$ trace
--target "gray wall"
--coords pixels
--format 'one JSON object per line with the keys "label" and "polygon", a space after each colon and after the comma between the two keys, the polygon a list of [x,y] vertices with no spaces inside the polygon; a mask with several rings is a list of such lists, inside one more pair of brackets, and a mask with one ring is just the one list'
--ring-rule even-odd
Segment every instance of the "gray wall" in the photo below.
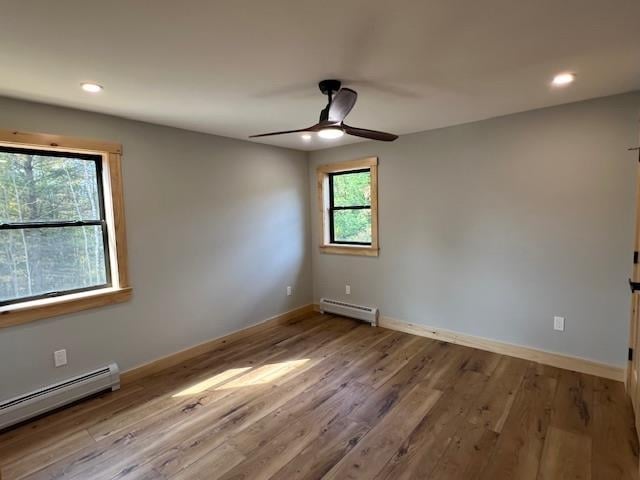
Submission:
{"label": "gray wall", "polygon": [[[315,301],[323,296],[377,306],[383,315],[395,318],[623,366],[626,353],[630,296],[626,281],[630,273],[633,243],[637,156],[626,149],[638,143],[639,92],[528,112],[405,136],[390,144],[369,142],[311,153],[309,173],[312,226],[312,264]],[[374,258],[320,254],[317,248],[319,237],[315,198],[315,165],[379,155],[379,213],[381,256]],[[553,315],[566,316],[565,332],[553,331]],[[352,295],[344,296],[344,284],[351,284]]]}
{"label": "gray wall", "polygon": [[[623,366],[627,337],[629,294],[626,286],[633,241],[636,156],[625,149],[637,143],[640,92],[550,108],[406,136],[391,144],[370,142],[311,153],[309,169],[303,153],[51,106],[0,98],[0,128],[64,134],[121,142],[124,146],[123,162],[130,270],[135,295],[131,302],[0,330],[0,400],[115,360],[124,370],[327,296],[381,307],[383,315]],[[368,155],[380,156],[380,258],[319,255],[314,175],[316,164],[359,158]],[[54,370],[52,351],[67,347],[70,365]],[[553,314],[567,316],[565,333],[552,330]],[[294,285],[294,295],[286,298],[285,285]],[[352,285],[352,296],[344,296],[344,284]]]}
{"label": "gray wall", "polygon": [[[124,370],[311,302],[308,220],[309,200],[306,157],[304,153],[78,111],[0,98],[0,128],[52,133],[121,142],[124,149],[123,166],[130,272],[135,297],[128,303],[35,322],[0,330],[0,400],[116,360]],[[70,365],[54,370],[52,351],[67,347]],[[294,296],[286,297],[286,285],[294,286]]]}

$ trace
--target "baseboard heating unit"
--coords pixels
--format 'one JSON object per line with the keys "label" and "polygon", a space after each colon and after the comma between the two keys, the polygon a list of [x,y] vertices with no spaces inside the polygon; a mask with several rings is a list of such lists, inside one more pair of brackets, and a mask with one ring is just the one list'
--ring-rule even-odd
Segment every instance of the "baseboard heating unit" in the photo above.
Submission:
{"label": "baseboard heating unit", "polygon": [[340,301],[322,298],[319,305],[319,309],[321,313],[327,312],[362,320],[371,323],[372,326],[376,326],[378,319],[378,309],[371,307],[352,304]]}
{"label": "baseboard heating unit", "polygon": [[107,366],[34,391],[8,400],[0,402],[0,430],[16,424],[96,393],[106,390],[118,390],[120,386],[120,376],[117,364],[113,363]]}

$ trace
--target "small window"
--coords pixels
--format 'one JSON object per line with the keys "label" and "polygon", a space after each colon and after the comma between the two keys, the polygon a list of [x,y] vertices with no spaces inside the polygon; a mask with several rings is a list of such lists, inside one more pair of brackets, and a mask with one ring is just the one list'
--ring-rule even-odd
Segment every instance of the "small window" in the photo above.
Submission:
{"label": "small window", "polygon": [[111,283],[107,228],[102,187],[101,156],[53,151],[0,147],[0,306],[9,304],[109,287]]}
{"label": "small window", "polygon": [[322,218],[322,239],[320,247],[323,252],[363,255],[378,255],[377,228],[377,158],[368,158],[362,160],[358,160],[322,166],[318,168],[319,205]]}
{"label": "small window", "polygon": [[329,184],[330,210],[329,214],[330,224],[330,243],[335,244],[360,245],[371,245],[371,169],[363,169],[352,171],[333,173],[329,174]]}
{"label": "small window", "polygon": [[0,130],[0,328],[127,300],[132,293],[128,282],[126,244],[120,162],[122,148],[116,144],[48,135]]}

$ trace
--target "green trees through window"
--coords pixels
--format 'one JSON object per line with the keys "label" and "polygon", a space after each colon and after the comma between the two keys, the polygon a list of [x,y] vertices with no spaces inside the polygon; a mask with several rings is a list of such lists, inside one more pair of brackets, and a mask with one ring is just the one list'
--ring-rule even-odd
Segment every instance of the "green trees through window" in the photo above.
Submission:
{"label": "green trees through window", "polygon": [[106,242],[106,227],[101,186],[100,156],[0,147],[0,305],[19,301],[106,286],[110,283]]}
{"label": "green trees through window", "polygon": [[370,245],[372,237],[371,220],[371,174],[370,169],[329,174],[330,190],[330,201],[331,243],[338,243]]}

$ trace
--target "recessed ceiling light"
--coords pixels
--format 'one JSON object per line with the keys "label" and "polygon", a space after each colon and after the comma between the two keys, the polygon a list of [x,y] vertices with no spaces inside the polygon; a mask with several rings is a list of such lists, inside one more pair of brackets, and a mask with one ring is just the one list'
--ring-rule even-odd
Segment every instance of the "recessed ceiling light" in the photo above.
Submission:
{"label": "recessed ceiling light", "polygon": [[304,134],[302,134],[301,137],[303,140],[307,141],[311,140],[312,136],[310,134],[306,133]]}
{"label": "recessed ceiling light", "polygon": [[85,91],[91,93],[97,93],[103,90],[103,88],[101,85],[93,83],[88,83],[86,82],[81,84],[81,88]]}
{"label": "recessed ceiling light", "polygon": [[571,73],[560,73],[553,78],[552,83],[555,86],[565,86],[571,84],[575,79],[575,74]]}
{"label": "recessed ceiling light", "polygon": [[325,128],[319,131],[318,134],[321,138],[328,139],[334,139],[342,137],[344,134],[343,130],[339,128],[333,127],[328,127],[330,128]]}

